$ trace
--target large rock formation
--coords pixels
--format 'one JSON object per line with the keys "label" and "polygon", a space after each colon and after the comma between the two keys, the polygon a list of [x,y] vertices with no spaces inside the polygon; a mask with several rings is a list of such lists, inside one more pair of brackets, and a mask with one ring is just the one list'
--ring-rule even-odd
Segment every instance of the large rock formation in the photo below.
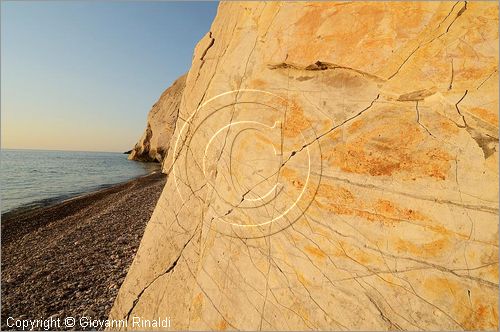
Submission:
{"label": "large rock formation", "polygon": [[128,329],[144,329],[132,323],[135,316],[147,319],[170,317],[171,329],[264,329],[268,330],[343,329],[379,330],[394,329],[498,329],[498,269],[498,4],[490,2],[338,3],[222,2],[210,32],[197,44],[180,107],[179,116],[164,169],[170,176],[109,317],[129,320]]}
{"label": "large rock formation", "polygon": [[133,149],[132,149],[128,158],[132,160],[145,161],[153,161],[162,162],[164,158],[168,153],[170,140],[174,132],[182,95],[185,85],[186,75],[183,75],[174,82],[171,87],[167,88],[162,94],[157,102],[153,105],[151,110],[148,115],[146,129],[143,135]]}

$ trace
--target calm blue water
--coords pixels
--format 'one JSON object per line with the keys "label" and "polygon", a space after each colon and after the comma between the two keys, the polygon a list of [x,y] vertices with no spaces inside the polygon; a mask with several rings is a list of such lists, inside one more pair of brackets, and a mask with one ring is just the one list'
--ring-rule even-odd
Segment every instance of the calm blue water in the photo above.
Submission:
{"label": "calm blue water", "polygon": [[1,213],[20,207],[31,207],[40,206],[124,181],[159,170],[159,165],[155,163],[145,163],[127,160],[127,155],[119,153],[49,151],[35,150],[16,150],[2,149],[0,157],[0,177]]}

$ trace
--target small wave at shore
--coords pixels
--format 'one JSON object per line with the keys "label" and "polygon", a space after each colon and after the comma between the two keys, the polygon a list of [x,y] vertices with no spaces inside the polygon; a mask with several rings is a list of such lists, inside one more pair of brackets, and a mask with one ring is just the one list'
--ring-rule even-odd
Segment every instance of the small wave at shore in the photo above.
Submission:
{"label": "small wave at shore", "polygon": [[52,151],[32,150],[1,150],[1,175],[0,179],[1,195],[1,210],[2,216],[7,213],[16,213],[26,210],[46,206],[82,195],[94,191],[106,188],[125,181],[160,170],[157,163],[145,163],[127,160],[127,156],[120,153]]}

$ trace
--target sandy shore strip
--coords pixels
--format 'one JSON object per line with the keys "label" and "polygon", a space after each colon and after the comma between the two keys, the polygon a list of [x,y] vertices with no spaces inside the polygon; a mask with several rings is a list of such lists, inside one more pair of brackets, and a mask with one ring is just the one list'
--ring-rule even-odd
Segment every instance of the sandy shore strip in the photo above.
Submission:
{"label": "sandy shore strip", "polygon": [[50,206],[14,214],[6,214],[1,217],[1,300],[2,304],[1,325],[2,330],[14,329],[6,324],[9,317],[16,319],[40,319],[90,316],[96,319],[106,319],[122,282],[135,254],[147,223],[152,213],[166,181],[166,176],[158,172],[105,189],[75,198]]}

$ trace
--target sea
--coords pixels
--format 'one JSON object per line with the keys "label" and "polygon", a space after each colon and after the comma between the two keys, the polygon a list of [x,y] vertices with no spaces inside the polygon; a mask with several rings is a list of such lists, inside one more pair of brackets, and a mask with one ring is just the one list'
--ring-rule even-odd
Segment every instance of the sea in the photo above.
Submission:
{"label": "sea", "polygon": [[95,152],[86,152],[0,149],[0,205],[2,214],[15,210],[45,206],[93,191],[101,189],[141,176],[160,170],[159,164],[133,161],[127,159],[128,155],[121,153]]}

